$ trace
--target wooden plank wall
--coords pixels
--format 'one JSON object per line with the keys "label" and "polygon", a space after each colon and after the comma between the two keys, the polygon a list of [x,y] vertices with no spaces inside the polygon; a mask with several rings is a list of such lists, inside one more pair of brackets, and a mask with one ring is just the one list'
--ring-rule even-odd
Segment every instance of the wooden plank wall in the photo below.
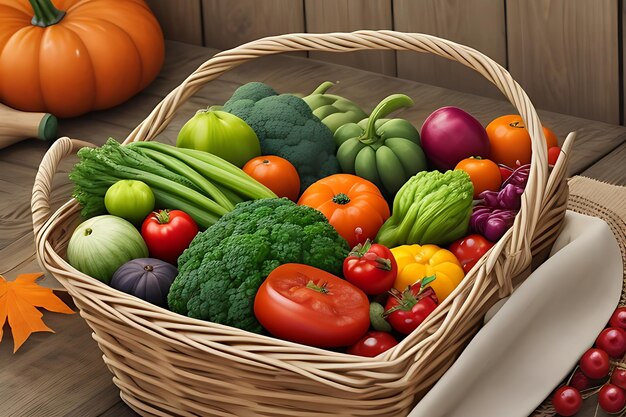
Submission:
{"label": "wooden plank wall", "polygon": [[[307,33],[324,33],[340,31],[353,31],[361,29],[393,29],[392,0],[305,0],[306,22]],[[394,51],[361,51],[352,53],[338,53],[310,52],[309,57],[350,66],[394,76],[396,75],[396,57]]]}
{"label": "wooden plank wall", "polygon": [[[407,32],[422,32],[446,38],[478,49],[508,69],[529,95],[536,107],[566,114],[617,124],[626,120],[624,81],[626,64],[621,62],[625,55],[620,50],[626,43],[626,31],[619,27],[624,20],[622,0],[227,0],[147,0],[162,24],[166,38],[221,49],[229,48],[260,37],[291,32],[317,32],[350,31],[360,29],[392,29]],[[501,94],[482,77],[457,63],[430,55],[408,52],[369,51],[353,53],[335,53],[309,52],[310,57],[480,95],[502,98]]]}
{"label": "wooden plank wall", "polygon": [[507,14],[509,70],[538,107],[559,112],[611,123],[619,123],[620,117],[618,14],[618,0],[507,0]]}
{"label": "wooden plank wall", "polygon": [[[506,36],[504,3],[500,0],[394,0],[395,29],[404,32],[416,32],[430,34],[469,46],[479,50],[500,64],[506,67]],[[398,76],[434,85],[442,86],[461,91],[501,98],[501,93],[478,73],[458,63],[430,54],[422,54],[406,51],[398,53]]]}

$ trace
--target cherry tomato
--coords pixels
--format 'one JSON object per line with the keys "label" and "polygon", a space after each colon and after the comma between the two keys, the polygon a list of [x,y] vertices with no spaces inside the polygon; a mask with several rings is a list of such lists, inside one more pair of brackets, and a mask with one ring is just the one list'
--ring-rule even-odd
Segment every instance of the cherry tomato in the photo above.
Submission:
{"label": "cherry tomato", "polygon": [[578,368],[574,373],[569,383],[569,385],[578,390],[581,391],[591,388],[592,384],[589,378]]}
{"label": "cherry tomato", "polygon": [[297,201],[300,191],[300,179],[296,168],[286,159],[276,156],[260,156],[250,160],[243,166],[242,170],[247,174],[270,189],[279,197],[285,197],[295,202]]}
{"label": "cherry tomato", "polygon": [[397,340],[393,336],[386,332],[378,331],[368,331],[363,338],[361,338],[358,342],[347,349],[347,353],[354,355],[369,357],[374,357],[384,352],[398,344]]}
{"label": "cherry tomato", "polygon": [[514,171],[515,170],[507,166],[500,164],[498,166],[499,168],[502,180],[502,182],[506,181],[512,174]]}
{"label": "cherry tomato", "polygon": [[468,173],[474,188],[474,198],[478,198],[479,194],[486,190],[497,191],[499,190],[502,183],[502,178],[499,166],[490,160],[477,157],[472,157],[461,160],[456,166],[454,170],[462,170]]}
{"label": "cherry tomato", "polygon": [[626,405],[626,392],[621,388],[615,385],[609,383],[604,385],[600,390],[598,394],[598,402],[601,408],[605,411],[609,413],[616,413],[622,410]]}
{"label": "cherry tomato", "polygon": [[353,345],[366,333],[370,325],[369,312],[369,299],[360,289],[346,281],[325,271],[308,265],[291,263],[279,266],[271,272],[260,287],[255,297],[254,312],[257,319],[271,334],[282,339],[317,347],[336,347]]}
{"label": "cherry tomato", "polygon": [[[531,147],[531,139],[529,134],[520,115],[506,115],[498,118],[489,123],[486,129],[489,138],[491,149],[491,160],[497,163],[506,165],[513,168],[530,163],[532,150]],[[546,139],[546,150],[554,146],[558,146],[558,141],[555,135],[550,129],[543,127],[544,135]]]}
{"label": "cherry tomato", "polygon": [[611,383],[621,388],[626,390],[626,369],[619,368],[615,368],[612,373],[610,381],[611,381]]}
{"label": "cherry tomato", "polygon": [[591,348],[586,351],[581,358],[579,364],[581,371],[590,378],[595,379],[603,378],[609,374],[610,363],[608,354],[603,350],[595,348]]}
{"label": "cherry tomato", "polygon": [[548,148],[548,163],[553,166],[555,165],[557,161],[561,151],[560,147],[556,146],[555,146]]}
{"label": "cherry tomato", "polygon": [[369,295],[376,295],[381,294],[391,289],[396,279],[398,267],[394,257],[390,250],[385,246],[378,244],[372,244],[368,239],[363,245],[359,244],[353,249],[343,263],[343,272],[345,279],[353,284]]}
{"label": "cherry tomato", "polygon": [[626,331],[620,328],[609,327],[609,328],[603,330],[597,338],[595,343],[598,348],[604,350],[611,358],[622,358],[626,352]]}
{"label": "cherry tomato", "polygon": [[178,210],[158,210],[147,216],[142,225],[141,234],[149,250],[150,256],[170,263],[176,265],[178,258],[189,245],[198,232],[198,227],[194,220],[185,212]]}
{"label": "cherry tomato", "polygon": [[482,235],[472,234],[458,240],[454,242],[450,245],[449,249],[455,256],[461,264],[465,273],[467,274],[477,262],[490,248],[494,246],[494,243],[487,241]]}
{"label": "cherry tomato", "polygon": [[614,312],[611,317],[609,321],[609,325],[612,327],[622,328],[622,329],[626,330],[626,307],[618,307]]}
{"label": "cherry tomato", "polygon": [[552,403],[556,412],[562,416],[573,416],[579,411],[583,403],[582,397],[579,391],[575,388],[565,385],[556,390],[552,397]]}
{"label": "cherry tomato", "polygon": [[427,277],[419,282],[410,286],[401,293],[394,288],[390,292],[385,308],[385,315],[392,328],[398,332],[406,335],[410,333],[418,327],[438,305],[438,301],[436,295],[431,287],[427,287],[422,290],[427,284],[432,277]]}

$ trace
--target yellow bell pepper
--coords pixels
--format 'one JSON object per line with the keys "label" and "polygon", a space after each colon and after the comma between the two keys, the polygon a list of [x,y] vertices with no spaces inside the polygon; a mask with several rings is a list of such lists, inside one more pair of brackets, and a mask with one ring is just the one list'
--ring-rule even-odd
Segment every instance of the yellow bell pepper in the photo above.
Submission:
{"label": "yellow bell pepper", "polygon": [[398,272],[397,277],[394,283],[395,288],[401,291],[425,277],[436,275],[436,279],[427,286],[432,287],[440,303],[454,290],[464,277],[464,272],[460,263],[454,255],[449,251],[438,246],[429,244],[425,245],[412,244],[414,245],[403,245],[391,249],[398,266]]}

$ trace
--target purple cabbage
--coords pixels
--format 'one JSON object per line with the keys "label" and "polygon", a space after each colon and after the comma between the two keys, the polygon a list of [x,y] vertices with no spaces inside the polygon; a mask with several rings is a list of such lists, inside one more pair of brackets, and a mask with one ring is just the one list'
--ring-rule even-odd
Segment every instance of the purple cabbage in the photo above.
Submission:
{"label": "purple cabbage", "polygon": [[516,216],[521,207],[521,198],[528,180],[530,169],[530,164],[526,164],[521,166],[514,170],[504,183],[499,191],[484,191],[478,196],[482,200],[481,204],[474,207],[473,212],[470,218],[470,230],[475,233],[479,233],[491,242],[497,242],[513,224]]}
{"label": "purple cabbage", "polygon": [[481,234],[488,240],[492,242],[497,242],[508,230],[512,226],[518,211],[514,210],[495,208],[482,205],[474,206],[473,212],[470,218],[470,228],[472,232]]}
{"label": "purple cabbage", "polygon": [[519,210],[521,206],[521,196],[524,191],[523,188],[513,184],[508,184],[499,191],[484,191],[479,196],[483,201],[483,205],[494,208],[513,210]]}

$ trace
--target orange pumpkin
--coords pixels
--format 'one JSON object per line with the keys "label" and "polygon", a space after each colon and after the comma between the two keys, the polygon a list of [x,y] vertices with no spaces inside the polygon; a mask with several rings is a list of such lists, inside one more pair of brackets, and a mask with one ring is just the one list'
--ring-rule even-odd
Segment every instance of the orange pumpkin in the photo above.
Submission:
{"label": "orange pumpkin", "polygon": [[0,101],[14,108],[25,111],[48,112],[60,117],[74,117],[89,111],[108,108],[124,102],[149,84],[158,74],[164,59],[164,44],[162,31],[157,21],[143,0],[55,0],[57,8],[48,0],[0,0]]}
{"label": "orange pumpkin", "polygon": [[[351,174],[335,174],[319,180],[307,188],[299,199],[298,204],[312,207],[322,212],[341,236],[353,247],[358,243],[363,242],[368,238],[373,240],[381,226],[390,217],[390,209],[378,188],[374,184],[367,180]],[[362,232],[358,238],[355,232],[358,227]]]}

